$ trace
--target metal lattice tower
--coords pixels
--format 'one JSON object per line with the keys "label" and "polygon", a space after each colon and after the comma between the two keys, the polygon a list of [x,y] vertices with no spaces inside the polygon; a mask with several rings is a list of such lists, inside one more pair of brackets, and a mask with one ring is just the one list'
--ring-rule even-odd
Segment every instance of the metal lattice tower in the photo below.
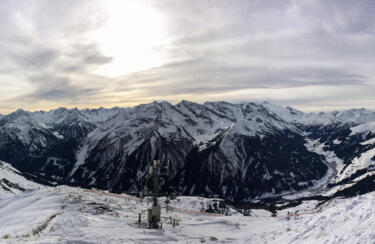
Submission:
{"label": "metal lattice tower", "polygon": [[148,218],[149,228],[160,228],[159,224],[161,217],[161,206],[158,202],[158,198],[161,186],[163,185],[165,181],[164,178],[169,176],[169,163],[170,157],[168,153],[168,157],[166,165],[162,166],[160,160],[153,160],[153,161],[149,169],[149,180],[150,180],[152,184],[152,188],[153,204],[148,210]]}

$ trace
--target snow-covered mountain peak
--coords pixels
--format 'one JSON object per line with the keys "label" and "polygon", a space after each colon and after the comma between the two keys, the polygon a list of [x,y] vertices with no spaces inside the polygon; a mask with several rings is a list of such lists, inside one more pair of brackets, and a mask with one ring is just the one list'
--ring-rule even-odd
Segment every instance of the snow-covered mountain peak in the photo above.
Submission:
{"label": "snow-covered mountain peak", "polygon": [[78,109],[74,109],[58,108],[59,109],[49,111],[47,112],[34,112],[33,115],[34,117],[43,123],[49,126],[51,126],[61,124],[69,124],[73,122],[73,121],[78,122],[87,121],[87,120],[86,116],[81,113]]}
{"label": "snow-covered mountain peak", "polygon": [[[290,107],[285,107],[266,102],[252,102],[232,103],[220,101],[201,104],[187,101],[182,101],[174,106],[168,102],[160,101],[128,108],[71,109],[61,108],[45,112],[35,112],[17,111],[0,120],[0,148],[5,161],[13,160],[35,173],[40,172],[49,176],[48,180],[66,180],[70,182],[84,182],[90,186],[106,187],[110,189],[137,190],[139,181],[132,172],[145,172],[146,164],[156,155],[165,159],[168,154],[172,155],[173,173],[191,175],[183,179],[189,180],[196,176],[196,172],[211,174],[220,178],[195,187],[193,182],[176,182],[181,185],[180,191],[191,194],[195,192],[239,197],[260,195],[265,192],[300,189],[323,176],[326,169],[319,156],[307,150],[305,144],[308,136],[314,139],[320,138],[329,146],[338,145],[342,142],[352,140],[349,129],[375,120],[374,112],[363,109],[355,109],[338,112],[305,113]],[[238,183],[259,184],[267,182],[268,189],[254,189],[250,187],[241,192],[233,185],[234,180]],[[228,187],[223,190],[214,188],[222,184]],[[18,126],[10,130],[5,124],[13,124]],[[370,127],[362,126],[358,131],[366,130]],[[13,150],[8,154],[9,144]],[[298,185],[299,181],[304,181],[303,185]],[[339,149],[346,153],[347,148]],[[369,136],[362,140],[373,139]]]}
{"label": "snow-covered mountain peak", "polygon": [[354,109],[346,110],[339,112],[335,115],[336,119],[340,121],[351,122],[358,124],[365,123],[372,121],[375,121],[375,112],[373,111],[362,108],[360,109]]}
{"label": "snow-covered mountain peak", "polygon": [[[155,129],[162,135],[168,137],[176,131],[184,130],[198,144],[211,140],[216,133],[231,127],[231,133],[253,136],[257,134],[262,134],[283,129],[295,130],[294,125],[316,126],[323,126],[335,123],[348,123],[352,125],[358,125],[375,120],[375,112],[364,109],[354,109],[337,112],[305,113],[290,107],[279,106],[268,102],[255,102],[231,103],[223,101],[213,102],[206,102],[202,104],[182,100],[179,104],[173,105],[165,101],[144,104],[129,108],[117,108],[107,109],[103,108],[93,109],[75,109],[60,108],[46,112],[41,111],[32,113],[20,109],[0,119],[0,125],[19,129],[26,132],[32,129],[50,129],[52,134],[61,134],[65,136],[83,136],[97,128],[94,138],[108,136],[118,138],[127,133],[133,134],[137,131]],[[80,129],[78,134],[71,131]]]}
{"label": "snow-covered mountain peak", "polygon": [[16,110],[16,111],[9,114],[3,117],[6,118],[7,118],[8,121],[15,120],[19,118],[26,117],[31,117],[32,115],[32,113],[24,110],[23,109],[20,109]]}
{"label": "snow-covered mountain peak", "polygon": [[116,107],[108,109],[102,107],[97,109],[76,109],[78,108],[68,109],[63,107],[45,112],[43,111],[33,112],[33,113],[20,109],[10,114],[2,117],[12,120],[22,117],[33,117],[41,123],[47,125],[70,121],[77,121],[95,123],[100,123],[117,116],[121,112],[126,110],[128,113],[145,112],[152,114],[159,113],[162,109],[166,114],[174,110],[178,110],[185,115],[192,114],[196,117],[206,118],[206,121],[211,116],[217,116],[234,122],[241,114],[240,110],[252,116],[252,112],[256,111],[263,114],[263,116],[267,116],[271,114],[286,122],[301,123],[299,124],[310,125],[319,124],[323,125],[335,122],[339,123],[348,122],[359,124],[369,122],[375,120],[375,111],[368,110],[363,108],[329,112],[311,113],[305,113],[289,106],[285,107],[273,104],[267,101],[257,102],[253,102],[231,103],[223,101],[211,102],[207,102],[200,104],[184,100],[175,105],[173,105],[166,101],[154,102],[148,104],[144,104],[128,108],[122,108]]}
{"label": "snow-covered mountain peak", "polygon": [[2,127],[13,128],[17,128],[21,130],[29,130],[33,128],[45,128],[44,124],[42,123],[38,120],[34,118],[32,113],[21,109],[18,109],[18,110],[5,116],[0,119],[0,126]]}
{"label": "snow-covered mountain peak", "polygon": [[79,111],[87,117],[89,122],[94,123],[101,123],[107,120],[111,119],[116,116],[120,113],[131,109],[127,108],[124,108],[116,107],[108,109],[101,107],[97,109],[84,109]]}

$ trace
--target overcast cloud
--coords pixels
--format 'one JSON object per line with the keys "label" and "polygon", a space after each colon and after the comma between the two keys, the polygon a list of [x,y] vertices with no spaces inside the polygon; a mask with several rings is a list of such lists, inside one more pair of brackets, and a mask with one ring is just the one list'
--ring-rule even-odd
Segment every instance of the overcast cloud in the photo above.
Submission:
{"label": "overcast cloud", "polygon": [[344,1],[304,0],[231,1],[203,0],[176,1],[172,0],[152,1],[95,1],[5,0],[0,2],[0,112],[7,113],[20,107],[31,110],[46,110],[62,106],[73,107],[128,106],[159,100],[166,100],[175,103],[183,99],[199,102],[210,100],[245,101],[266,100],[283,105],[291,105],[303,110],[325,110],[364,107],[375,109],[375,100],[373,95],[375,91],[375,1]]}

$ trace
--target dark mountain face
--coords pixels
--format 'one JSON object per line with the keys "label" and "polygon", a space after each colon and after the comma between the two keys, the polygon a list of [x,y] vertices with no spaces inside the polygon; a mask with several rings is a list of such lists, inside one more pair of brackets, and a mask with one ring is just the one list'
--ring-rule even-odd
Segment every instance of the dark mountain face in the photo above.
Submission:
{"label": "dark mountain face", "polygon": [[[29,138],[35,138],[35,139],[27,143],[16,137],[13,137],[7,133],[0,133],[1,142],[0,151],[0,156],[2,160],[10,163],[21,171],[27,171],[52,180],[62,180],[65,174],[67,174],[74,164],[75,160],[75,151],[79,144],[79,139],[59,139],[46,131],[32,130],[28,133]],[[41,142],[37,138],[44,138]]]}
{"label": "dark mountain face", "polygon": [[120,109],[76,110],[60,109],[47,112],[32,113],[21,111],[0,118],[0,160],[8,162],[19,169],[57,183],[100,188],[113,191],[136,192],[147,189],[148,170],[153,159],[160,159],[165,166],[169,157],[169,173],[162,190],[188,195],[215,196],[235,200],[245,200],[294,192],[312,187],[323,179],[334,165],[330,165],[325,156],[314,151],[306,145],[310,141],[323,146],[324,151],[335,153],[336,158],[342,161],[344,166],[336,169],[340,180],[328,181],[330,187],[342,185],[368,172],[368,167],[352,167],[358,158],[365,155],[373,148],[372,144],[363,143],[374,137],[371,132],[352,134],[352,127],[375,120],[375,115],[371,112],[361,110],[316,114],[305,114],[289,107],[284,108],[265,103],[230,104],[225,102],[207,103],[202,105],[184,101],[174,106],[166,102],[148,104],[128,109]]}
{"label": "dark mountain face", "polygon": [[[176,141],[171,141],[162,137],[156,132],[150,134],[150,137],[143,142],[136,150],[129,155],[124,154],[121,149],[114,153],[112,148],[103,148],[97,147],[91,152],[86,161],[87,163],[76,171],[72,178],[79,182],[84,182],[88,186],[94,185],[98,187],[109,189],[113,191],[128,191],[137,192],[147,185],[147,176],[149,168],[153,159],[158,158],[165,164],[169,155],[170,159],[169,177],[173,178],[181,171],[187,156],[192,147],[192,141],[187,139],[183,139]],[[92,172],[88,178],[85,172]],[[116,153],[113,155],[109,154]],[[112,158],[109,160],[105,159]]]}
{"label": "dark mountain face", "polygon": [[[84,123],[78,119],[73,117],[67,124],[64,120],[57,124],[52,120],[53,124],[44,124],[42,119],[34,114],[20,110],[2,118],[0,121],[1,126],[0,133],[0,154],[1,159],[12,164],[20,170],[29,172],[50,180],[64,181],[64,178],[72,168],[75,162],[75,153],[82,138],[83,138],[96,127],[94,124]],[[72,113],[64,108],[63,112],[68,113]],[[61,112],[61,109],[57,110]]]}
{"label": "dark mountain face", "polygon": [[[86,164],[78,169],[72,177],[73,181],[88,186],[93,186],[118,191],[129,191],[136,192],[140,190],[142,186],[146,186],[147,174],[152,159],[158,158],[165,163],[170,154],[169,176],[166,181],[163,191],[171,191],[189,195],[216,196],[231,199],[242,199],[261,196],[266,193],[280,193],[284,191],[291,191],[300,190],[312,185],[314,181],[318,180],[323,177],[327,169],[321,156],[310,152],[303,146],[304,140],[302,136],[288,132],[284,132],[278,135],[271,134],[262,138],[237,135],[232,138],[219,138],[216,143],[201,151],[190,139],[185,139],[174,141],[169,140],[155,133],[130,155],[124,155],[122,150],[118,150],[114,156],[113,148],[101,148],[104,142],[94,149],[86,160]],[[225,143],[232,144],[237,158],[231,159],[223,147]],[[234,165],[238,159],[242,159]]]}
{"label": "dark mountain face", "polygon": [[304,146],[304,138],[300,135],[289,131],[285,131],[278,134],[269,134],[262,138],[258,137],[250,137],[238,135],[234,135],[232,140],[233,149],[240,161],[236,161],[240,165],[234,165],[233,160],[226,154],[221,145],[226,143],[227,138],[224,138],[215,145],[202,151],[194,147],[187,156],[185,165],[178,175],[172,179],[173,186],[177,186],[177,191],[187,195],[211,195],[229,199],[242,200],[261,196],[266,193],[279,194],[285,191],[297,191],[313,185],[314,181],[318,180],[323,177],[326,172],[327,168],[323,160],[319,155],[309,152]]}
{"label": "dark mountain face", "polygon": [[310,138],[314,139],[318,139],[321,143],[325,143],[325,149],[329,151],[333,151],[338,157],[344,161],[344,164],[349,164],[352,160],[363,152],[364,152],[365,146],[362,146],[360,143],[364,141],[361,135],[351,135],[351,127],[356,125],[352,123],[339,123],[335,124],[331,124],[320,128],[315,126],[305,129],[310,132]]}

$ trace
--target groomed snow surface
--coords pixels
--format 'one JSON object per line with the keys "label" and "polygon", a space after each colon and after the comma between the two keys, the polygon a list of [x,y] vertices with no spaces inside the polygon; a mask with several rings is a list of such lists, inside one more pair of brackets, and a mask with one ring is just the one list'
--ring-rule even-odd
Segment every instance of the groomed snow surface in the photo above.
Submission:
{"label": "groomed snow surface", "polygon": [[[140,211],[145,222],[145,211],[151,202],[126,195],[118,195],[97,191],[92,191],[62,186],[54,188],[46,188],[19,193],[0,201],[0,243],[176,243],[299,243],[374,243],[375,239],[374,221],[375,193],[371,193],[353,198],[347,199],[335,199],[316,208],[318,201],[308,201],[294,208],[286,209],[278,212],[276,217],[272,217],[270,213],[264,210],[253,210],[250,216],[244,216],[231,208],[231,216],[205,214],[198,211],[202,206],[214,200],[195,197],[180,197],[176,200],[171,201],[170,206],[175,207],[174,211],[169,210],[163,205],[162,213],[163,230],[153,230],[137,227],[138,215]],[[170,223],[170,217],[178,220],[179,226],[173,227]]]}

